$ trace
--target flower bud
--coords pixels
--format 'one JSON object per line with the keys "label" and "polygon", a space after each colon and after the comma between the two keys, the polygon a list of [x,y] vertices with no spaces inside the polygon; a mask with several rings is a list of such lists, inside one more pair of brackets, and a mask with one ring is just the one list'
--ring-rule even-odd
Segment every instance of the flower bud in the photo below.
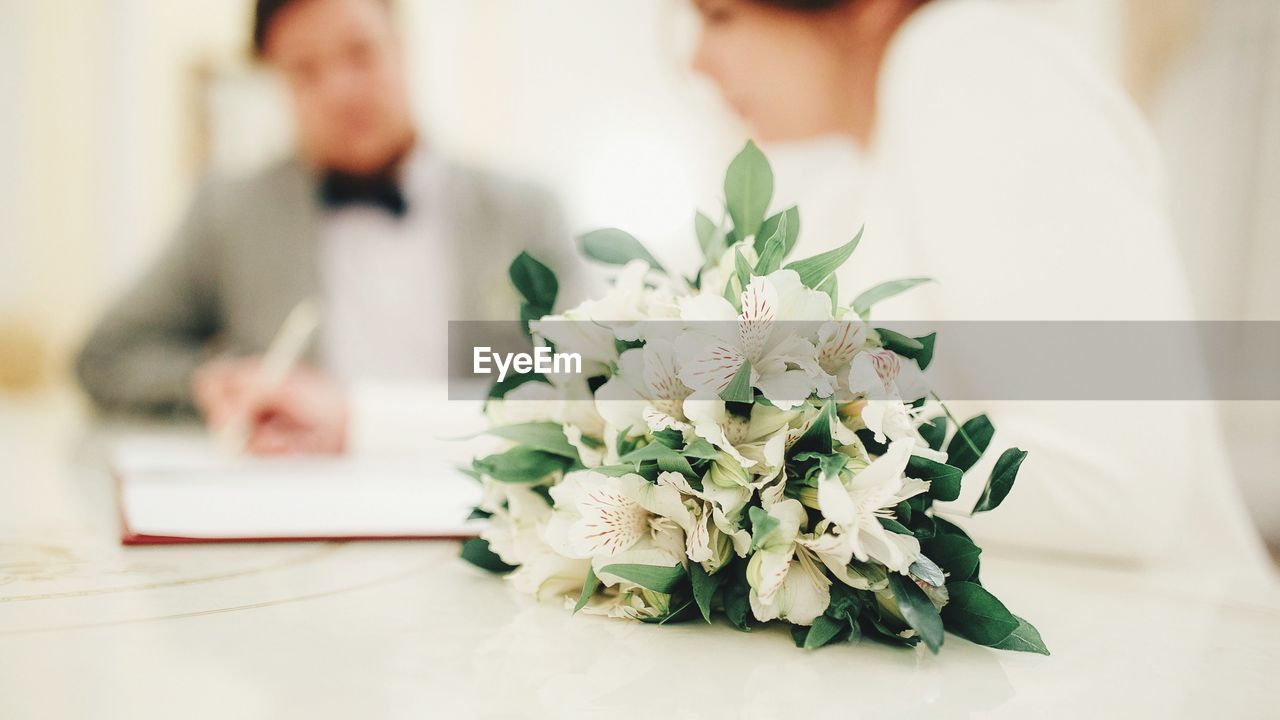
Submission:
{"label": "flower bud", "polygon": [[711,482],[720,487],[729,488],[740,486],[748,486],[750,482],[750,474],[733,458],[721,450],[713,462],[707,477]]}

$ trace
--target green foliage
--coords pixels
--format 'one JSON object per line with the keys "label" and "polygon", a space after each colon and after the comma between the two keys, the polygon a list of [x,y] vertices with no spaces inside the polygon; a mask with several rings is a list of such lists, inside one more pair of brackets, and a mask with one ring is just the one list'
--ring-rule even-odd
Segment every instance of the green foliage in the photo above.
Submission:
{"label": "green foliage", "polygon": [[686,577],[684,569],[680,564],[669,567],[663,567],[641,564],[624,564],[610,564],[602,568],[602,572],[610,574],[655,592],[670,594],[678,588],[682,580]]}
{"label": "green foliage", "polygon": [[944,633],[943,622],[939,612],[923,591],[910,579],[898,573],[890,573],[889,578],[889,585],[903,618],[915,630],[932,653],[937,654],[943,643]]}
{"label": "green foliage", "polygon": [[751,403],[754,398],[754,393],[751,382],[752,367],[750,361],[744,360],[741,366],[734,375],[724,389],[720,392],[719,397],[726,402],[743,403]]}
{"label": "green foliage", "polygon": [[622,266],[636,259],[643,260],[656,270],[665,272],[665,268],[648,250],[642,243],[629,233],[617,228],[605,228],[586,233],[580,237],[581,251],[588,257],[606,264]]}
{"label": "green foliage", "polygon": [[753,141],[749,141],[732,161],[727,171],[724,186],[724,194],[728,212],[733,221],[735,236],[740,240],[757,235],[772,197],[774,186],[773,173],[768,161]]}
{"label": "green foliage", "polygon": [[918,277],[895,280],[881,283],[858,295],[854,300],[851,307],[861,317],[866,318],[874,305],[924,283],[931,282],[931,278]]}
{"label": "green foliage", "polygon": [[796,271],[803,285],[812,289],[817,289],[853,254],[862,237],[864,231],[860,230],[854,239],[839,248],[808,258],[790,263],[784,267]]}
{"label": "green foliage", "polygon": [[1000,457],[995,464],[982,494],[974,508],[974,513],[988,511],[997,508],[1011,490],[1023,461],[1027,457],[1028,453],[1017,448],[1008,448]]}
{"label": "green foliage", "polygon": [[983,587],[973,582],[961,581],[947,584],[950,600],[941,612],[946,629],[979,645],[994,646],[1004,642],[1020,625],[1018,619],[993,595]]}
{"label": "green foliage", "polygon": [[[800,230],[800,220],[798,206],[793,206],[766,219],[756,237],[754,245],[758,255],[763,254],[765,242],[777,233],[782,241],[782,257],[784,258],[792,252],[796,244]],[[780,227],[782,231],[778,232]]]}
{"label": "green foliage", "polygon": [[519,446],[505,452],[491,455],[473,461],[473,468],[478,472],[500,482],[530,484],[539,482],[554,472],[563,472],[572,464],[568,458],[555,454],[523,446]]}
{"label": "green foliage", "polygon": [[530,334],[529,322],[552,313],[559,288],[557,278],[551,269],[526,252],[522,252],[509,264],[508,275],[513,285],[523,299],[520,309],[522,328],[527,338]]}
{"label": "green foliage", "polygon": [[989,445],[994,433],[994,428],[987,416],[982,414],[965,421],[958,429],[947,447],[948,463],[966,472],[978,461]]}
{"label": "green foliage", "polygon": [[751,521],[752,551],[757,550],[767,538],[779,525],[779,521],[762,508],[757,506],[751,506],[748,513]]}
{"label": "green foliage", "polygon": [[712,615],[712,599],[726,575],[723,571],[714,575],[708,574],[701,564],[691,562],[689,571],[694,599],[705,621],[710,624]]}
{"label": "green foliage", "polygon": [[578,461],[579,457],[577,449],[568,442],[561,425],[550,422],[537,422],[493,427],[484,433],[513,441],[533,449]]}
{"label": "green foliage", "polygon": [[486,540],[477,537],[464,540],[461,544],[460,558],[486,571],[497,574],[505,574],[513,571],[516,567],[503,562],[500,557],[490,549],[489,544]]}
{"label": "green foliage", "polygon": [[1014,651],[1035,653],[1045,655],[1050,655],[1048,648],[1044,643],[1038,630],[1023,618],[1013,615],[1019,622],[1018,627],[1004,640],[992,646],[999,649]]}
{"label": "green foliage", "polygon": [[938,501],[953,501],[959,496],[963,471],[956,467],[913,455],[909,460],[905,473],[909,477],[931,482],[928,492],[929,496]]}
{"label": "green foliage", "polygon": [[966,535],[937,532],[933,538],[921,543],[922,552],[945,571],[949,573],[951,582],[976,579],[981,551]]}
{"label": "green foliage", "polygon": [[586,606],[591,597],[600,586],[600,582],[594,571],[594,568],[588,568],[588,573],[586,578],[578,600],[574,606],[573,613],[575,614]]}

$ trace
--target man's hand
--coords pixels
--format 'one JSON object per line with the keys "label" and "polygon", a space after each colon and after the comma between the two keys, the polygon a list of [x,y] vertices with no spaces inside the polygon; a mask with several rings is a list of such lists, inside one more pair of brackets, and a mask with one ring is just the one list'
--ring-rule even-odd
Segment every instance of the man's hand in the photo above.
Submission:
{"label": "man's hand", "polygon": [[302,367],[294,369],[283,382],[269,388],[262,378],[260,357],[215,360],[199,368],[193,378],[193,392],[196,403],[211,429],[218,433],[234,422],[243,422],[248,430],[246,448],[251,453],[261,455],[303,454],[340,454],[346,450],[349,406],[343,387],[319,371]]}

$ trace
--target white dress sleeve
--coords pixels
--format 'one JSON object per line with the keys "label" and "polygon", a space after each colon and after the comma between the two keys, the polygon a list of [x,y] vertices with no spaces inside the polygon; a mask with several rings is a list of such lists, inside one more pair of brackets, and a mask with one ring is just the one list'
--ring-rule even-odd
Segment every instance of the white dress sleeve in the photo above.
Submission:
{"label": "white dress sleeve", "polygon": [[[899,31],[882,69],[875,135],[870,150],[876,174],[875,200],[891,218],[892,242],[901,242],[920,273],[939,282],[913,290],[928,320],[1192,320],[1189,292],[1166,218],[1159,160],[1153,142],[1137,111],[1083,54],[1047,27],[991,0],[950,0],[926,6]],[[987,411],[998,429],[988,454],[966,481],[966,492],[951,510],[968,512],[994,460],[1005,447],[1018,446],[1030,452],[1012,494],[997,511],[963,522],[980,541],[1140,562],[1170,559],[1190,533],[1213,536],[1230,553],[1256,561],[1259,549],[1233,499],[1233,481],[1221,447],[1214,408],[1209,403],[1096,401],[1030,401],[953,403],[957,416]],[[1199,529],[1209,495],[1220,512],[1216,528]]]}

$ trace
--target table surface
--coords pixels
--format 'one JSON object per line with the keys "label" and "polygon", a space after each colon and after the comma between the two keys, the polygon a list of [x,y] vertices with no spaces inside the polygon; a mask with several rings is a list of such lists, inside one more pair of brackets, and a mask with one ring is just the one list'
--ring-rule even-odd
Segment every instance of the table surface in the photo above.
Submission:
{"label": "table surface", "polygon": [[802,652],[781,627],[741,633],[722,623],[654,626],[580,615],[516,595],[505,583],[458,560],[456,543],[394,542],[122,547],[102,451],[107,433],[90,425],[74,396],[0,401],[0,718],[294,717],[586,717],[626,709],[628,716],[774,718],[821,712],[841,717],[1010,717],[1047,716],[1274,717],[1280,698],[1280,590],[1271,576],[1207,582],[1203,567],[1172,575],[1024,557],[983,555],[984,580],[1006,603],[1038,625],[1054,656],[996,652],[948,635],[941,656],[865,643]]}

